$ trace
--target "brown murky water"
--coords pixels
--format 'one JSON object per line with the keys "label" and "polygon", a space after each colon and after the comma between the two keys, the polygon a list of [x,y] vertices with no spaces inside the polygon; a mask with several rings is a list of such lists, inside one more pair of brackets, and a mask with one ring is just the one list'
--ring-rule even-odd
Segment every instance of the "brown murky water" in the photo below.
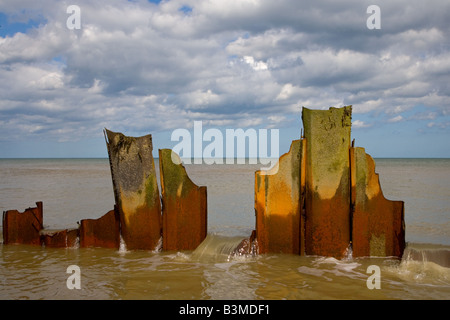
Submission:
{"label": "brown murky water", "polygon": [[[254,226],[253,195],[253,175],[258,166],[242,165],[187,165],[189,175],[196,184],[208,186],[208,238],[193,252],[128,251],[124,245],[118,250],[96,248],[82,249],[78,248],[56,249],[19,245],[0,245],[0,299],[271,299],[450,299],[450,160],[414,159],[376,159],[377,169],[385,196],[391,200],[405,200],[406,238],[408,245],[402,260],[387,258],[352,258],[351,254],[344,260],[323,257],[286,255],[232,256],[231,252],[242,239],[249,236]],[[31,160],[0,160],[0,210],[17,209],[21,211],[39,201],[44,202],[44,227],[49,228],[64,228],[76,226],[77,221],[87,218],[98,218],[112,208],[114,201],[107,159],[35,159]],[[73,265],[79,266],[80,289],[68,289],[72,273],[67,273],[67,268]],[[368,289],[375,281],[368,270],[369,266],[379,266],[379,289]]]}

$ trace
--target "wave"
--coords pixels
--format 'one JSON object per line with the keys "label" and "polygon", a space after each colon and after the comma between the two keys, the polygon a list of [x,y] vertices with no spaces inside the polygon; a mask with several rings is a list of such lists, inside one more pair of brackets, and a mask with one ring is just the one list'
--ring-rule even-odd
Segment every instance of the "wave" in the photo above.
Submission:
{"label": "wave", "polygon": [[190,256],[191,260],[202,262],[214,262],[229,261],[234,258],[240,258],[245,259],[247,255],[241,255],[238,253],[236,253],[236,249],[239,245],[245,238],[237,236],[231,237],[227,236],[223,236],[215,234],[208,234],[202,243],[194,250]]}
{"label": "wave", "polygon": [[448,287],[450,284],[450,248],[445,246],[425,244],[409,244],[405,249],[402,259],[396,267],[389,269],[399,277],[405,281],[419,284],[436,285],[444,286]]}
{"label": "wave", "polygon": [[431,262],[446,268],[450,268],[450,248],[446,246],[429,244],[408,244],[404,252],[402,262],[412,261],[425,262]]}

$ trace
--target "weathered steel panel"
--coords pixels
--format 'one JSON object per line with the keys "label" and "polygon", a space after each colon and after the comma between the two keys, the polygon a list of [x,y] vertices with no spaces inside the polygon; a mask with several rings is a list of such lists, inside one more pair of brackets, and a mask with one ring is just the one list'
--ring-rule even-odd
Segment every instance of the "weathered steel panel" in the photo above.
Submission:
{"label": "weathered steel panel", "polygon": [[153,148],[151,135],[136,138],[126,136],[121,133],[116,133],[105,129],[105,134],[109,157],[114,191],[116,202],[120,217],[121,232],[127,248],[131,250],[135,249],[154,250],[156,247],[161,237],[161,206],[153,156],[152,153]]}
{"label": "weathered steel panel", "polygon": [[302,116],[306,142],[306,187],[305,210],[306,215],[305,228],[305,249],[307,255],[315,255],[332,256],[338,258],[343,257],[350,243],[350,195],[349,158],[351,123],[351,106],[340,108],[331,108],[327,110],[311,110],[303,107]]}
{"label": "weathered steel panel", "polygon": [[42,202],[36,202],[36,208],[29,208],[22,212],[15,210],[10,210],[3,212],[3,244],[20,244],[41,245],[40,232],[43,228],[43,206]]}
{"label": "weathered steel panel", "polygon": [[383,194],[379,181],[378,175],[375,171],[375,163],[371,156],[365,153],[365,149],[358,147],[350,149],[351,169],[351,189],[353,214],[352,215],[352,248],[354,257],[369,256],[394,256],[401,257],[405,247],[404,201],[391,201],[386,199]]}
{"label": "weathered steel panel", "polygon": [[[160,174],[162,195],[163,211],[163,250],[194,250],[205,238],[207,234],[207,187],[200,187],[193,183],[186,173],[185,167],[181,164],[181,160],[176,153],[169,149],[163,149],[159,151]],[[172,162],[172,158],[176,159],[176,163]]]}
{"label": "weathered steel panel", "polygon": [[77,245],[78,233],[78,229],[51,230],[41,230],[41,241],[46,247],[57,248],[65,248],[74,247]]}
{"label": "weathered steel panel", "polygon": [[288,253],[301,254],[301,250],[303,242],[301,228],[301,180],[300,176],[301,168],[301,155],[303,140],[294,140],[291,145],[289,152],[281,156],[278,162],[274,167],[268,171],[256,171],[255,176],[255,203],[256,225],[256,235],[258,243],[259,253]]}
{"label": "weathered steel panel", "polygon": [[117,210],[111,210],[101,217],[97,219],[85,219],[80,221],[79,234],[80,247],[92,247],[115,248],[120,248],[120,228],[119,215]]}

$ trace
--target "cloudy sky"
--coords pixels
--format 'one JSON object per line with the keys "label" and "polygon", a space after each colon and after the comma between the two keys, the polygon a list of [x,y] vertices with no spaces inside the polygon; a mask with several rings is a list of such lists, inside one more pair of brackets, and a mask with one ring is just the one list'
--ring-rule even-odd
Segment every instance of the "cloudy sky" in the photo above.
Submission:
{"label": "cloudy sky", "polygon": [[[287,152],[291,141],[300,137],[302,106],[317,109],[353,105],[352,137],[374,157],[450,157],[450,1],[369,1],[209,0],[129,1],[121,0],[71,1],[0,0],[0,157],[107,157],[102,128],[137,136],[152,133],[155,149],[172,147],[177,143],[170,140],[171,132],[178,128],[191,129],[195,120],[202,120],[204,128],[271,128],[280,130],[280,153]],[[367,6],[377,4],[381,11],[381,29],[367,29]],[[66,22],[72,16],[66,10],[71,4],[80,7],[81,29],[69,29]]]}

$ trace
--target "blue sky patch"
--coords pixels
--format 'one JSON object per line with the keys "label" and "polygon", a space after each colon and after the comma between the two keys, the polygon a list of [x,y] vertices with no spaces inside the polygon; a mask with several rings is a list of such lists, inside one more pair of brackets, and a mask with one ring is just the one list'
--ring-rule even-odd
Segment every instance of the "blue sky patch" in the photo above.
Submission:
{"label": "blue sky patch", "polygon": [[14,19],[4,13],[0,12],[0,36],[3,37],[9,36],[10,37],[14,36],[17,32],[26,33],[31,29],[40,27],[38,26],[47,22],[43,17],[40,19],[34,20],[30,20],[26,22],[20,22],[14,21]]}

